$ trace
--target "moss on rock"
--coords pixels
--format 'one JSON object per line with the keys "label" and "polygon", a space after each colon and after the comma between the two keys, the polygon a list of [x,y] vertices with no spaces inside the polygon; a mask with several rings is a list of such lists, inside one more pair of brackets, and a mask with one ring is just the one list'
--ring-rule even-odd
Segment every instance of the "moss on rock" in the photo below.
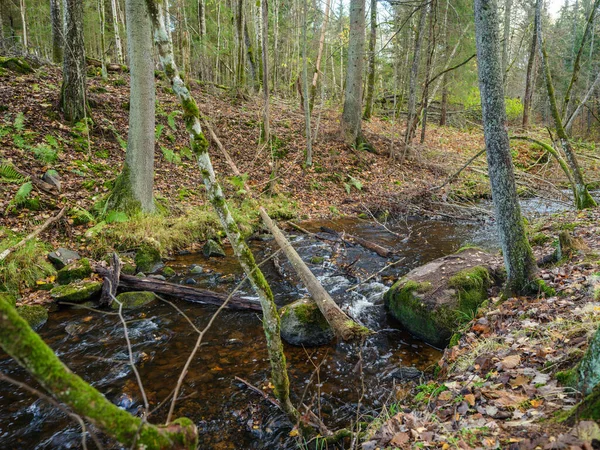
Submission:
{"label": "moss on rock", "polygon": [[317,306],[311,298],[304,298],[285,306],[280,310],[281,324],[281,337],[287,342],[293,345],[318,346],[331,342],[334,337],[333,331],[325,318]]}
{"label": "moss on rock", "polygon": [[171,267],[167,266],[163,268],[162,272],[165,277],[171,277],[175,275],[176,275],[176,271]]}
{"label": "moss on rock", "polygon": [[29,63],[22,58],[14,57],[0,57],[0,67],[21,74],[26,74],[33,73],[34,70]]}
{"label": "moss on rock", "polygon": [[92,272],[92,269],[89,261],[86,257],[81,259],[73,262],[58,271],[57,276],[57,280],[60,285],[66,285],[73,282],[78,280],[82,280],[90,276]]}
{"label": "moss on rock", "polygon": [[58,302],[67,302],[82,303],[94,297],[99,294],[102,288],[102,283],[94,281],[79,281],[79,282],[66,285],[57,286],[50,291],[50,294],[53,299]]}
{"label": "moss on rock", "polygon": [[17,308],[18,314],[34,329],[40,328],[41,326],[45,324],[48,319],[48,313],[47,309],[42,306],[38,305],[24,305]]}
{"label": "moss on rock", "polygon": [[144,273],[152,272],[155,266],[161,262],[161,256],[159,251],[155,248],[149,245],[144,245],[138,249],[135,256],[135,260],[136,268],[138,272],[146,272]]}
{"label": "moss on rock", "polygon": [[142,307],[155,300],[156,298],[155,294],[151,292],[145,291],[132,291],[130,292],[126,292],[119,294],[116,298],[118,302],[113,301],[111,304],[112,309],[119,309],[119,303],[123,304],[123,309],[136,309]]}

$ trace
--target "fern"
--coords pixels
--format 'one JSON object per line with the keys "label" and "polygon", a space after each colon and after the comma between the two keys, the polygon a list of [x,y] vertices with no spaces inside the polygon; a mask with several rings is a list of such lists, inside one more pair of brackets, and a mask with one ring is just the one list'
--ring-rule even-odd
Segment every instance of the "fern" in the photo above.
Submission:
{"label": "fern", "polygon": [[24,183],[29,179],[18,172],[16,170],[12,165],[6,164],[0,164],[0,181],[10,183]]}
{"label": "fern", "polygon": [[128,217],[126,213],[119,211],[115,211],[113,210],[108,212],[106,216],[105,221],[107,224],[116,223],[121,223],[126,222],[128,221]]}
{"label": "fern", "polygon": [[27,200],[33,189],[33,186],[30,180],[22,185],[21,186],[15,195],[15,196],[12,201],[15,205],[20,205],[24,204]]}
{"label": "fern", "polygon": [[56,161],[58,158],[57,152],[48,145],[44,144],[39,144],[31,149],[35,155],[36,158],[45,164],[50,164]]}
{"label": "fern", "polygon": [[174,131],[176,131],[175,117],[181,113],[178,111],[172,111],[167,117],[167,121],[170,128]]}
{"label": "fern", "polygon": [[24,113],[20,112],[16,115],[13,125],[16,131],[22,132],[24,129],[25,122],[25,118]]}

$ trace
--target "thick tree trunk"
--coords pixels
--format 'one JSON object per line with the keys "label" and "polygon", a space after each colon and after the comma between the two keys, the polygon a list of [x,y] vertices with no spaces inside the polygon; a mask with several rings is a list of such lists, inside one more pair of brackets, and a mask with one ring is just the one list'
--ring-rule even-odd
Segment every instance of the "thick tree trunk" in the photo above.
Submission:
{"label": "thick tree trunk", "polygon": [[155,131],[155,91],[153,58],[148,56],[153,54],[152,35],[152,25],[145,0],[126,0],[127,39],[130,68],[130,98],[128,142],[123,170],[116,183],[111,202],[117,209],[126,210],[140,210],[148,214],[155,210],[153,195],[154,165]]}
{"label": "thick tree trunk", "polygon": [[537,23],[537,15],[535,15],[534,22],[534,26],[528,61],[525,84],[524,105],[522,123],[523,128],[528,128],[529,124],[529,118],[532,105],[533,95],[535,88],[535,75],[536,69],[537,47],[538,38],[537,33],[538,28]]}
{"label": "thick tree trunk", "polygon": [[569,137],[564,129],[561,116],[558,107],[551,74],[548,59],[542,34],[541,23],[541,0],[537,0],[536,7],[536,22],[538,29],[538,37],[542,58],[542,62],[545,78],[551,113],[555,124],[555,129],[570,168],[573,174],[573,178],[575,183],[576,196],[574,200],[575,204],[578,209],[584,209],[596,206],[596,203],[589,193],[585,183],[583,173],[580,167],[575,153],[572,148]]}
{"label": "thick tree trunk", "polygon": [[416,108],[417,88],[418,76],[420,64],[420,56],[427,15],[428,3],[423,2],[420,8],[419,23],[415,40],[415,44],[412,64],[410,74],[409,86],[408,107],[407,123],[404,140],[408,146],[412,140],[416,123]]}
{"label": "thick tree trunk", "polygon": [[262,41],[262,63],[263,69],[262,73],[263,91],[264,102],[263,113],[263,120],[262,127],[263,135],[262,137],[264,142],[270,142],[270,105],[269,82],[268,50],[268,0],[261,0]]}
{"label": "thick tree trunk", "polygon": [[506,121],[502,69],[499,58],[497,4],[496,0],[474,0],[479,82],[483,117],[484,132],[493,202],[495,208],[497,225],[507,274],[506,290],[510,293],[519,293],[531,290],[536,275],[536,263],[526,235],[517,196],[508,135],[505,127]]}
{"label": "thick tree trunk", "polygon": [[60,104],[66,120],[75,123],[86,117],[87,111],[86,80],[86,65],[83,26],[83,2],[79,0],[65,0],[64,6],[65,22],[65,27],[63,61],[63,80],[61,90]]}
{"label": "thick tree trunk", "polygon": [[198,160],[198,164],[204,181],[208,197],[215,210],[239,261],[250,282],[259,298],[263,312],[263,324],[272,371],[272,380],[275,387],[274,391],[289,419],[295,424],[300,418],[299,413],[289,399],[289,381],[287,373],[286,362],[280,335],[280,320],[271,289],[255,261],[252,253],[243,239],[236,223],[231,214],[220,185],[217,181],[208,151],[208,143],[202,131],[198,106],[180,77],[174,58],[172,47],[165,24],[162,3],[151,0],[147,0],[154,28],[154,37],[159,53],[160,62],[183,109],[186,128],[190,135],[191,147]]}
{"label": "thick tree trunk", "polygon": [[113,28],[115,40],[115,46],[117,54],[117,60],[119,64],[123,64],[124,62],[123,48],[122,43],[119,24],[117,7],[116,0],[111,0],[111,8]]}
{"label": "thick tree trunk", "polygon": [[196,426],[188,419],[179,419],[164,427],[152,425],[118,407],[109,401],[99,392],[67,368],[8,302],[0,298],[0,346],[35,378],[40,385],[57,400],[65,404],[77,414],[87,419],[98,428],[114,438],[127,447],[138,449],[156,450],[177,449],[195,449],[197,445],[198,433]]}
{"label": "thick tree trunk", "polygon": [[63,25],[62,0],[51,0],[50,3],[51,25],[52,31],[52,53],[53,61],[58,64],[62,62],[63,54]]}
{"label": "thick tree trunk", "polygon": [[365,103],[364,119],[370,119],[373,111],[373,106],[375,86],[375,72],[376,68],[375,61],[375,53],[377,29],[377,0],[371,0],[370,29],[370,33],[368,49],[368,59],[367,92],[366,94]]}
{"label": "thick tree trunk", "polygon": [[306,152],[305,159],[305,164],[308,168],[312,166],[312,149],[311,126],[311,109],[309,97],[307,58],[307,29],[308,25],[307,20],[307,16],[308,0],[304,0],[303,16],[302,49],[302,93],[303,107],[305,119]]}
{"label": "thick tree trunk", "polygon": [[311,86],[310,101],[310,110],[312,111],[316,95],[318,79],[321,68],[325,37],[330,13],[331,0],[326,0],[325,6],[324,17],[321,29],[319,41],[319,45],[316,63]]}
{"label": "thick tree trunk", "polygon": [[341,121],[341,128],[343,136],[347,144],[351,145],[358,144],[362,141],[361,123],[362,103],[362,81],[365,35],[365,0],[350,0],[350,24],[348,50],[347,70],[344,103]]}

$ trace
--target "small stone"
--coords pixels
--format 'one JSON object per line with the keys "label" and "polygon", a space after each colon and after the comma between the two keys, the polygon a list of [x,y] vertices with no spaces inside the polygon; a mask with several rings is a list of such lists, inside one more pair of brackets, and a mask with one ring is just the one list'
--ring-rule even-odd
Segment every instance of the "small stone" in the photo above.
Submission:
{"label": "small stone", "polygon": [[204,271],[203,267],[199,265],[193,264],[190,268],[190,273],[193,274],[202,274]]}
{"label": "small stone", "polygon": [[135,276],[139,278],[146,278],[146,275],[142,272],[140,272],[135,275]]}
{"label": "small stone", "polygon": [[393,378],[403,381],[411,380],[415,380],[419,379],[423,377],[423,372],[414,367],[403,366],[396,369],[389,375]]}
{"label": "small stone", "polygon": [[196,280],[192,278],[189,278],[185,280],[185,284],[189,285],[193,285],[197,284],[197,281]]}
{"label": "small stone", "polygon": [[31,328],[36,329],[41,327],[48,319],[48,311],[43,306],[37,305],[24,305],[17,308],[17,311],[20,316],[27,321]]}
{"label": "small stone", "polygon": [[60,193],[61,189],[61,178],[57,171],[53,169],[48,169],[44,174],[42,178],[42,180],[51,185],[55,187]]}
{"label": "small stone", "polygon": [[163,275],[166,277],[171,277],[176,275],[176,271],[172,268],[168,266],[165,266],[162,271]]}
{"label": "small stone", "polygon": [[132,291],[130,292],[125,292],[120,294],[115,298],[119,301],[114,301],[110,304],[112,309],[118,310],[120,306],[119,303],[123,304],[123,309],[136,309],[146,305],[156,299],[156,297],[154,293],[146,291]]}
{"label": "small stone", "polygon": [[136,252],[135,259],[135,263],[138,271],[145,272],[154,272],[162,267],[161,257],[159,251],[153,247],[148,245],[144,245]]}
{"label": "small stone", "polygon": [[90,299],[99,294],[102,288],[102,283],[93,281],[79,281],[81,282],[73,283],[68,285],[58,286],[54,288],[50,291],[50,295],[56,302],[68,302],[81,303]]}
{"label": "small stone", "polygon": [[166,277],[162,275],[156,274],[152,274],[151,276],[150,274],[148,278],[150,278],[162,281],[166,281]]}
{"label": "small stone", "polygon": [[215,256],[223,257],[226,256],[225,252],[221,246],[222,245],[218,244],[215,240],[209,239],[206,243],[203,248],[203,252],[204,256],[208,257]]}
{"label": "small stone", "polygon": [[76,252],[64,248],[60,248],[48,254],[48,258],[57,270],[61,269],[67,265],[72,262],[81,259],[80,255]]}

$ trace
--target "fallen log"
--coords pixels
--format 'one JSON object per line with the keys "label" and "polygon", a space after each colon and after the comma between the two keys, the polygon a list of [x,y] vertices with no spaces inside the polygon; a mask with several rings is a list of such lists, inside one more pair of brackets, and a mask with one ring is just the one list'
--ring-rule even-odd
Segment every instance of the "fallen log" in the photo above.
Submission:
{"label": "fallen log", "polygon": [[[220,305],[224,303],[228,295],[183,285],[176,284],[152,278],[142,278],[134,276],[121,274],[119,281],[119,287],[130,290],[137,290],[150,291],[155,293],[169,296],[188,301],[205,303],[215,305]],[[257,311],[261,311],[260,304],[256,301],[247,299],[237,296],[233,296],[229,301],[227,307],[233,309]],[[113,273],[108,269],[102,266],[96,265],[94,271],[105,278]]]}
{"label": "fallen log", "polygon": [[[119,64],[113,63],[107,63],[106,68],[108,72],[125,72],[128,70],[127,66]],[[102,62],[101,60],[89,57],[86,57],[86,62],[88,66],[100,68],[102,67]]]}
{"label": "fallen log", "polygon": [[352,235],[345,233],[342,234],[328,227],[323,226],[319,228],[324,232],[335,236],[350,244],[356,244],[376,253],[381,257],[388,258],[392,256],[395,252],[378,244],[366,240],[357,236]]}

